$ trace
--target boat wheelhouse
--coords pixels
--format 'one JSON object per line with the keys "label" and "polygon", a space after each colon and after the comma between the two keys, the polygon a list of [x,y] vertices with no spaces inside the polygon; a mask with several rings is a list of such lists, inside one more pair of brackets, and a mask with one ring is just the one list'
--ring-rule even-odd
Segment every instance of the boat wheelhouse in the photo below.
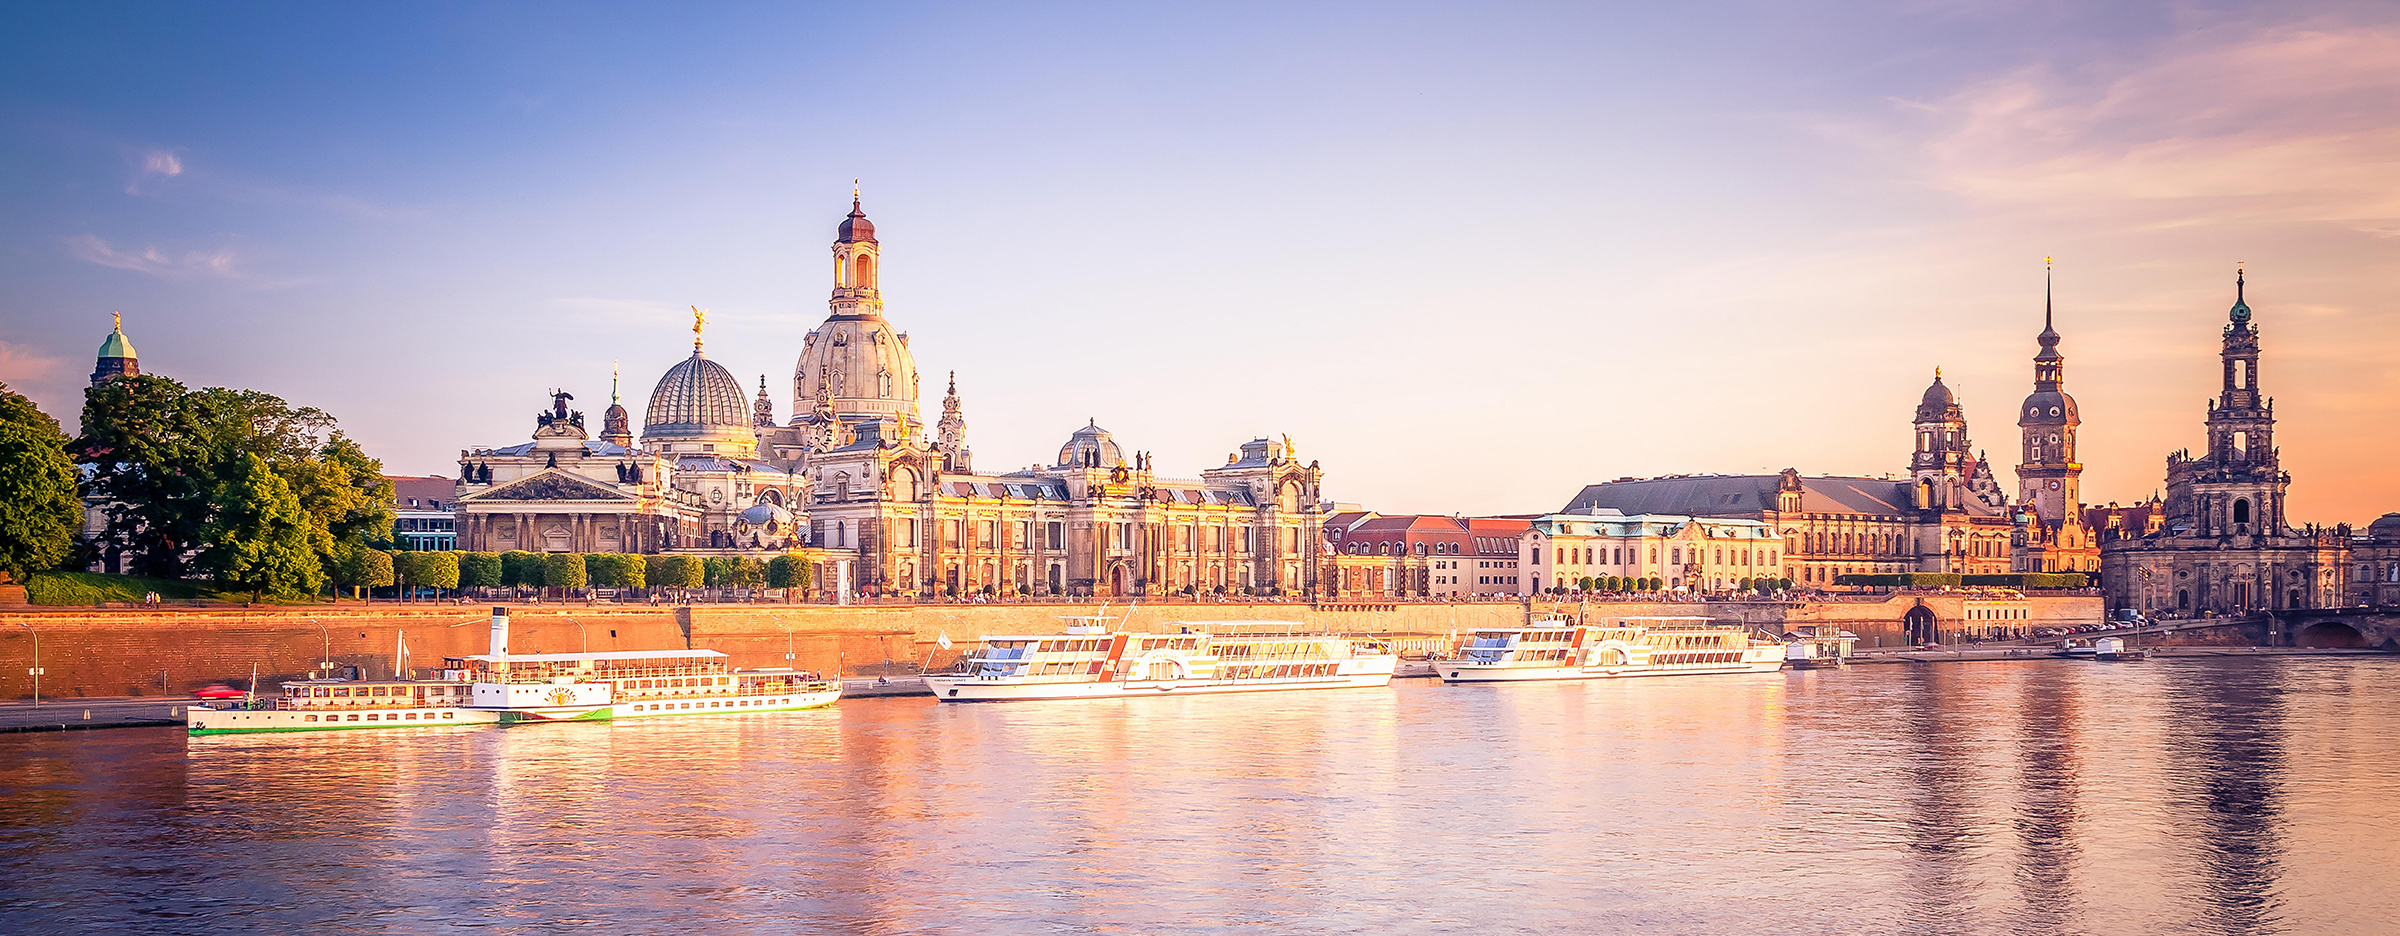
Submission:
{"label": "boat wheelhouse", "polygon": [[1599,624],[1579,623],[1571,619],[1549,619],[1514,628],[1482,628],[1467,632],[1454,659],[1436,661],[1435,672],[1445,682],[1531,681],[1778,671],[1785,663],[1784,644],[1738,625],[1719,624],[1707,617],[1622,617]]}
{"label": "boat wheelhouse", "polygon": [[951,671],[923,677],[938,701],[953,702],[1122,697],[1258,691],[1376,687],[1387,685],[1397,668],[1398,656],[1378,641],[1310,632],[1296,622],[1214,621],[1167,622],[1175,630],[1151,633],[1108,630],[1105,617],[1074,617],[1062,634],[986,635]]}
{"label": "boat wheelhouse", "polygon": [[1833,625],[1804,625],[1783,636],[1786,664],[1795,669],[1836,668],[1846,665],[1851,656],[1858,638],[1856,634]]}

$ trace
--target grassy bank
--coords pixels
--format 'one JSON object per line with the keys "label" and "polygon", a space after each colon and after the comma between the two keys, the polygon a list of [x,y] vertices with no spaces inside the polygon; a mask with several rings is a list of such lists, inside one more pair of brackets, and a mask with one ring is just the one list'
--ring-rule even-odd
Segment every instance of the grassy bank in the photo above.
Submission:
{"label": "grassy bank", "polygon": [[35,605],[62,606],[84,606],[116,602],[141,602],[147,593],[156,591],[162,599],[179,600],[221,597],[215,590],[195,582],[110,574],[53,571],[32,573],[24,583],[28,602]]}

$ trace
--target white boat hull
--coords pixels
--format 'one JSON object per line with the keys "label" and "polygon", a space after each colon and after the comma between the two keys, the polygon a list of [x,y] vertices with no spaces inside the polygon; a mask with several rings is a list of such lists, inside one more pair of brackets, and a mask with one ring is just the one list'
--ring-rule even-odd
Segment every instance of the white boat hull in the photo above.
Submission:
{"label": "white boat hull", "polygon": [[1210,679],[1144,680],[1044,681],[1022,677],[989,678],[959,675],[930,675],[922,677],[939,702],[1021,701],[1110,698],[1131,698],[1291,690],[1369,688],[1388,686],[1397,668],[1397,656],[1355,658],[1344,663],[1343,672],[1326,676],[1263,678],[1219,681]]}
{"label": "white boat hull", "polygon": [[1447,683],[1540,681],[1776,672],[1783,668],[1785,661],[1779,657],[1775,659],[1713,664],[1675,664],[1655,666],[1529,666],[1481,665],[1456,661],[1442,661],[1434,664],[1436,675]]}
{"label": "white boat hull", "polygon": [[498,712],[461,708],[417,709],[364,709],[352,711],[334,711],[211,709],[196,705],[186,710],[187,730],[194,735],[399,728],[428,728],[490,726],[502,721]]}
{"label": "white boat hull", "polygon": [[779,694],[760,697],[725,697],[628,701],[615,704],[614,718],[620,720],[642,718],[805,710],[829,705],[841,698],[842,690],[837,686],[828,689]]}

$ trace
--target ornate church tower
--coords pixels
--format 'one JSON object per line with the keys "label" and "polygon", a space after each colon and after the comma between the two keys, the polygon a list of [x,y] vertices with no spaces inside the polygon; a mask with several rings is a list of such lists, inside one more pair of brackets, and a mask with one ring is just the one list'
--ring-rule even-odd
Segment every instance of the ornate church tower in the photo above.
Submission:
{"label": "ornate church tower", "polygon": [[943,401],[943,414],[937,425],[937,440],[935,448],[944,455],[944,471],[956,473],[971,472],[971,451],[964,441],[965,425],[961,409],[961,402],[956,392],[954,371],[949,374],[948,390]]}
{"label": "ornate church tower", "polygon": [[97,355],[96,366],[91,378],[91,383],[96,386],[108,379],[120,376],[139,376],[138,356],[121,329],[121,314],[112,312],[112,333],[106,338]]}
{"label": "ornate church tower", "polygon": [[767,389],[767,377],[763,373],[760,378],[758,392],[753,403],[754,425],[764,429],[770,429],[776,426],[773,417],[773,405]]}
{"label": "ornate church tower", "polygon": [[1916,411],[1914,423],[1916,445],[1911,462],[1914,507],[1921,509],[1962,510],[1965,506],[1967,480],[1973,469],[1973,459],[1962,410],[1952,392],[1943,382],[1937,367],[1934,381],[1925,392]]}
{"label": "ornate church tower", "polygon": [[2034,392],[2025,399],[2019,421],[2023,442],[2021,462],[2017,469],[2020,480],[2019,502],[2032,510],[2035,516],[2052,527],[2080,518],[2079,477],[2082,466],[2077,459],[2076,434],[2080,421],[2076,401],[2063,391],[2064,356],[2057,350],[2061,337],[2054,329],[2052,302],[2046,273],[2045,302],[2045,327],[2037,337],[2041,349],[2034,357]]}
{"label": "ornate church tower", "polygon": [[630,450],[633,443],[629,414],[621,404],[619,388],[619,373],[612,364],[611,404],[604,413],[602,440]]}
{"label": "ornate church tower", "polygon": [[863,213],[855,185],[853,208],[837,229],[837,242],[832,246],[835,263],[833,292],[829,305],[834,316],[881,317],[883,306],[879,286],[879,244],[876,239],[874,226]]}
{"label": "ornate church tower", "polygon": [[2258,391],[2259,338],[2245,299],[2245,272],[2237,268],[2237,298],[2229,313],[2230,324],[2223,331],[2221,392],[2218,399],[2210,403],[2207,418],[2208,456],[2192,475],[2190,494],[2201,528],[2215,535],[2280,534],[2284,528],[2283,498],[2290,479],[2280,471],[2278,454],[2273,444],[2273,404]]}

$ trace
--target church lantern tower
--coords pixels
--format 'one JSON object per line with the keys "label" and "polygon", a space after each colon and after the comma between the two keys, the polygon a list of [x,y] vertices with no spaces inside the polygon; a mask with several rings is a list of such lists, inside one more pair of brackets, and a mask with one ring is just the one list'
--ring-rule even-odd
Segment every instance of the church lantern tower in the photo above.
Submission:
{"label": "church lantern tower", "polygon": [[122,330],[121,314],[112,312],[112,333],[106,337],[97,354],[96,366],[91,378],[92,385],[96,386],[113,377],[140,375],[137,354]]}
{"label": "church lantern tower", "polygon": [[2053,326],[2053,304],[2046,273],[2044,330],[2036,337],[2041,349],[2034,357],[2034,392],[2023,401],[2019,422],[2022,438],[2021,462],[2017,469],[2020,482],[2019,501],[2043,522],[2054,527],[2079,516],[2079,478],[2082,466],[2078,460],[2076,436],[2080,420],[2076,401],[2063,390],[2064,355],[2057,351],[2061,338]]}

